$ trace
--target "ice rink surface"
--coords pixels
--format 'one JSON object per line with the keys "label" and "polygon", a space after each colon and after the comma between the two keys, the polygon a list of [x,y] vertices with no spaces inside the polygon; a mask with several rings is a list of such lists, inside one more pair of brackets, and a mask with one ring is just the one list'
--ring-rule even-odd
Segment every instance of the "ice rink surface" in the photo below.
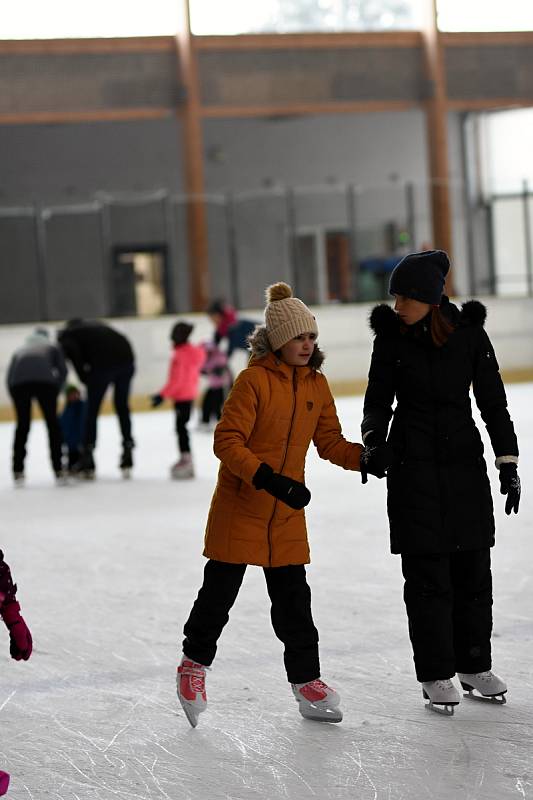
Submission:
{"label": "ice rink surface", "polygon": [[[499,800],[533,798],[533,564],[532,446],[533,442],[533,384],[509,386],[508,395],[521,446],[522,506],[518,517],[506,518],[491,449],[486,448],[496,507],[497,545],[493,553],[495,593],[494,669],[509,682],[507,706],[464,700],[451,718],[427,712],[414,673],[403,605],[399,557],[389,554],[384,482],[372,479],[363,487],[359,477],[320,460],[313,449],[308,458],[307,481],[313,497],[307,513],[312,552],[308,576],[313,594],[314,617],[320,632],[323,677],[341,692],[344,721],[337,726],[302,720],[285,678],[281,645],[272,632],[262,570],[250,566],[208,680],[209,707],[195,730],[190,728],[176,700],[174,680],[183,624],[201,583],[203,530],[217,469],[210,435],[192,430],[197,479],[180,483],[169,480],[168,469],[175,457],[173,418],[168,410],[134,417],[136,467],[131,481],[123,481],[118,470],[119,435],[114,417],[100,419],[96,482],[60,488],[53,484],[42,423],[34,423],[30,437],[26,487],[14,489],[9,469],[13,424],[0,425],[1,547],[19,585],[19,598],[36,645],[29,663],[9,659],[7,631],[0,630],[0,768],[12,773],[9,800],[162,800]],[[362,398],[342,398],[337,403],[346,436],[358,441]]]}

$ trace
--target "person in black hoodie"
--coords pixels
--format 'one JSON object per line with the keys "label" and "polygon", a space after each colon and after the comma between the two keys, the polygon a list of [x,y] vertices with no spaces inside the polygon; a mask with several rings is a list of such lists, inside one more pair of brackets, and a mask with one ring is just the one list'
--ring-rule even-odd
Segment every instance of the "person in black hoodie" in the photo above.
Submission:
{"label": "person in black hoodie", "polygon": [[390,293],[395,296],[395,309],[379,304],[371,313],[370,321],[375,337],[363,412],[362,433],[366,449],[361,458],[369,473],[387,478],[387,504],[392,552],[401,554],[405,599],[416,674],[431,709],[450,714],[461,698],[451,679],[457,674],[464,689],[474,696],[505,701],[506,683],[491,671],[492,593],[490,550],[495,541],[493,505],[481,438],[471,414],[470,385],[488,432],[496,460],[502,494],[506,495],[505,513],[519,512],[520,482],[517,472],[518,447],[494,350],[484,327],[486,308],[474,299],[457,308],[443,292],[450,261],[444,251],[426,251],[407,255],[395,268],[390,279]]}
{"label": "person in black hoodie", "polygon": [[83,477],[90,478],[94,477],[95,468],[93,452],[96,446],[97,434],[97,419],[102,401],[109,386],[114,385],[114,404],[122,436],[122,453],[119,466],[127,475],[133,464],[132,451],[134,446],[129,405],[129,392],[135,369],[133,350],[128,338],[110,326],[99,321],[87,321],[79,319],[74,319],[67,322],[66,327],[59,332],[58,339],[66,358],[71,362],[77,373],[79,378],[87,386],[87,410],[84,428],[82,454],[77,467],[78,471]]}

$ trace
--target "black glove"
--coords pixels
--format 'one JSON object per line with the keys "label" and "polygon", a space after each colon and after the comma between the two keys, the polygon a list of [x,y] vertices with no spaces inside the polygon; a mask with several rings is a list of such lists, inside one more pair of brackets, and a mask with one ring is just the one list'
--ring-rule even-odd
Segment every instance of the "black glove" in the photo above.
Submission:
{"label": "black glove", "polygon": [[501,494],[507,495],[505,506],[506,515],[510,515],[512,510],[517,514],[519,507],[521,491],[521,484],[520,479],[517,473],[517,465],[514,463],[502,463],[499,468],[500,488]]}
{"label": "black glove", "polygon": [[285,503],[293,509],[299,510],[306,506],[310,501],[311,497],[311,493],[304,484],[288,477],[275,472],[267,463],[262,463],[253,478],[252,482],[256,489],[263,489],[276,498]]}
{"label": "black glove", "polygon": [[157,407],[163,403],[164,399],[161,394],[155,394],[150,396],[150,401],[152,409]]}
{"label": "black glove", "polygon": [[365,447],[360,456],[360,467],[362,482],[363,484],[367,483],[367,475],[371,474],[381,479],[385,476],[392,460],[392,455],[391,448],[380,435],[371,431],[366,437],[365,442]]}

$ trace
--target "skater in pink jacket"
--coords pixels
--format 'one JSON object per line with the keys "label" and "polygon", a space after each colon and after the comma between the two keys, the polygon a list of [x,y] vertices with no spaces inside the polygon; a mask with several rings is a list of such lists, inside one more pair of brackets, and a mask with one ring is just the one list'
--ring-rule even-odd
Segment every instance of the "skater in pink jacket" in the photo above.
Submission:
{"label": "skater in pink jacket", "polygon": [[190,344],[188,340],[194,325],[180,321],[173,326],[170,337],[173,344],[173,351],[167,381],[159,393],[151,396],[151,404],[154,408],[158,406],[167,398],[174,402],[176,418],[176,431],[178,439],[179,460],[171,467],[171,477],[175,479],[193,478],[194,474],[187,425],[190,418],[193,401],[197,398],[199,390],[199,374],[206,358],[205,350],[202,346]]}
{"label": "skater in pink jacket", "polygon": [[[16,599],[17,586],[13,582],[9,566],[4,561],[2,552],[0,549],[0,616],[8,629],[10,640],[10,653],[12,658],[16,660],[28,660],[32,651],[32,639],[31,634],[24,620],[20,614],[20,606]],[[9,784],[9,774],[0,769],[0,796],[6,794]]]}

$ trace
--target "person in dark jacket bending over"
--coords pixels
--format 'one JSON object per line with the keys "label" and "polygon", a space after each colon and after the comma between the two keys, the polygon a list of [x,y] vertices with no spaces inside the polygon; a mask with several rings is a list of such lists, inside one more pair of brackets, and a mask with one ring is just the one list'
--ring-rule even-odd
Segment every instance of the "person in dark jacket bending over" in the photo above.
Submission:
{"label": "person in dark jacket bending over", "polygon": [[102,401],[109,386],[114,385],[114,406],[118,419],[122,436],[122,454],[119,467],[127,474],[133,465],[132,454],[134,443],[132,436],[130,413],[128,402],[131,382],[135,371],[133,350],[129,341],[125,336],[108,325],[98,321],[87,321],[76,319],[69,321],[64,329],[59,332],[58,339],[67,359],[72,363],[80,379],[87,387],[87,409],[84,429],[82,454],[78,464],[78,470],[83,477],[90,478],[94,477],[95,466],[93,454],[97,437],[97,418]]}
{"label": "person in dark jacket bending over", "polygon": [[12,465],[15,484],[20,486],[24,481],[24,465],[26,454],[26,445],[30,428],[32,399],[35,398],[39,404],[47,427],[51,462],[58,483],[63,484],[66,479],[62,469],[62,437],[57,415],[57,398],[66,377],[67,371],[63,355],[58,347],[50,341],[48,331],[38,327],[26,340],[24,345],[13,353],[8,369],[6,383],[15,408],[17,423],[14,440]]}
{"label": "person in dark jacket bending over", "polygon": [[490,552],[496,538],[492,499],[480,434],[473,420],[469,390],[470,385],[494,449],[506,514],[519,511],[520,483],[517,472],[518,447],[494,350],[485,329],[486,308],[474,299],[458,308],[442,293],[450,261],[443,250],[409,254],[393,269],[389,291],[395,298],[395,308],[380,304],[372,310],[370,322],[375,338],[363,411],[362,434],[366,449],[361,460],[371,474],[387,478],[387,501],[392,552],[401,554],[405,599],[416,674],[431,709],[450,714],[461,698],[451,679],[457,674],[463,688],[473,696],[505,702],[506,683],[491,672],[492,586]]}

